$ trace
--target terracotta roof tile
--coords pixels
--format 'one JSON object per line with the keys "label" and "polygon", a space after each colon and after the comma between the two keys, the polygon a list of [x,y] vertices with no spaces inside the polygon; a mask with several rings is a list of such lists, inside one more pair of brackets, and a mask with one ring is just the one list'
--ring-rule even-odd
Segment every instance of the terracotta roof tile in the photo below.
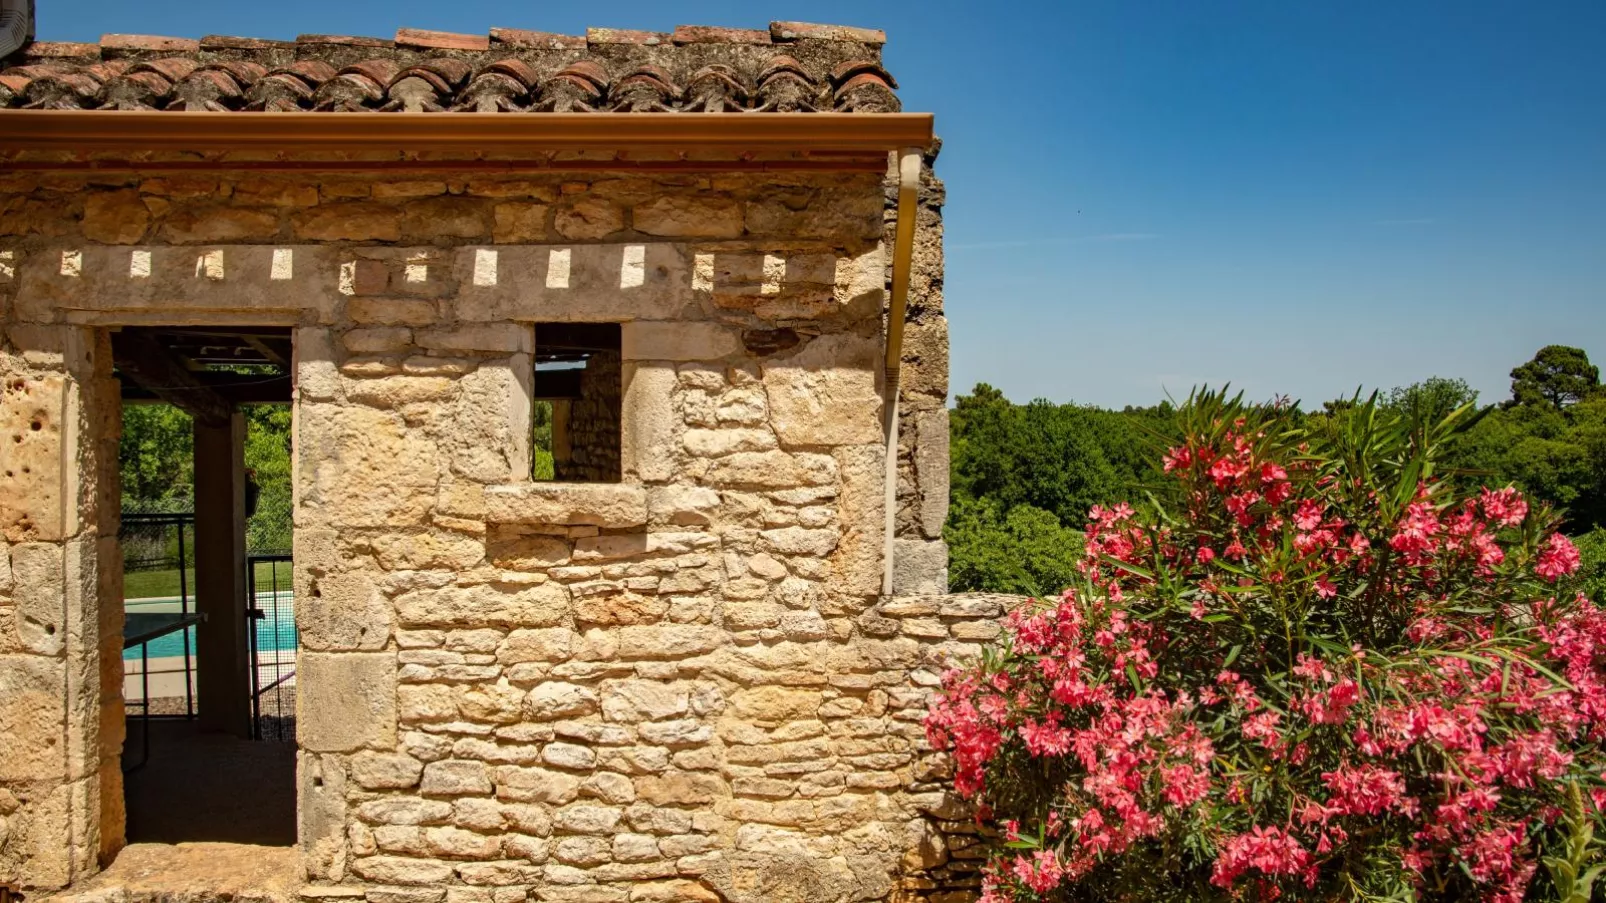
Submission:
{"label": "terracotta roof tile", "polygon": [[118,34],[107,34],[102,36],[99,44],[104,49],[176,52],[193,52],[200,49],[199,41],[192,39],[150,35]]}
{"label": "terracotta roof tile", "polygon": [[772,38],[776,41],[793,41],[803,39],[809,39],[853,42],[879,46],[886,43],[885,31],[848,26],[830,25],[796,22],[772,22],[770,28]]}
{"label": "terracotta roof tile", "polygon": [[26,47],[22,52],[25,59],[99,59],[101,52],[100,44],[94,43],[45,42],[34,42]]}
{"label": "terracotta roof tile", "polygon": [[395,46],[402,47],[480,51],[488,50],[490,46],[490,39],[488,35],[474,35],[406,28],[397,30],[395,38]]}
{"label": "terracotta roof tile", "polygon": [[296,41],[297,45],[333,45],[374,48],[390,48],[394,46],[394,42],[390,40],[372,37],[313,34],[302,34],[297,37]]}
{"label": "terracotta roof tile", "polygon": [[220,35],[206,35],[199,40],[201,50],[231,49],[238,50],[295,50],[295,42]]}
{"label": "terracotta roof tile", "polygon": [[586,36],[588,45],[623,44],[659,45],[669,43],[670,36],[664,33],[606,28],[588,28]]}
{"label": "terracotta roof tile", "polygon": [[20,64],[0,69],[0,108],[276,111],[687,112],[879,112],[899,110],[895,81],[881,65],[880,31],[776,22],[769,31],[679,25],[674,34],[594,28],[583,37],[496,27],[486,37],[401,28],[394,41],[369,37],[306,34],[291,42],[213,35],[199,41],[153,36],[107,35],[104,44],[33,43],[20,52]]}
{"label": "terracotta roof tile", "polygon": [[770,44],[772,40],[770,33],[764,30],[749,30],[707,26],[679,25],[675,29],[671,37],[674,44],[709,43],[746,44]]}
{"label": "terracotta roof tile", "polygon": [[583,36],[575,36],[509,28],[492,28],[489,35],[492,45],[548,49],[584,49],[587,45],[587,39]]}

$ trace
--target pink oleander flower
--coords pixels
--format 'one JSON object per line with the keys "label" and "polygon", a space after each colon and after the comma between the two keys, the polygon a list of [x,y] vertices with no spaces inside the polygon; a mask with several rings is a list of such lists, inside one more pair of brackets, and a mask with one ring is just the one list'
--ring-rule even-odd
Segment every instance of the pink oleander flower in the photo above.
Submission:
{"label": "pink oleander flower", "polygon": [[1542,546],[1535,565],[1535,572],[1540,576],[1553,582],[1566,575],[1572,574],[1579,568],[1581,561],[1578,550],[1568,538],[1558,533],[1550,535]]}

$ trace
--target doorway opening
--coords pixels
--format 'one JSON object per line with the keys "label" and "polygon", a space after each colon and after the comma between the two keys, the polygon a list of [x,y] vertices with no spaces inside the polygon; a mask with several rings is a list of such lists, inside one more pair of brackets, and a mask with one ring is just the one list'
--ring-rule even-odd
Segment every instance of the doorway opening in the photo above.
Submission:
{"label": "doorway opening", "polygon": [[119,451],[124,630],[124,701],[127,727],[123,759],[128,842],[172,843],[205,841],[287,846],[295,841],[295,772],[294,711],[296,638],[291,573],[291,334],[288,328],[190,327],[127,327],[112,334],[113,363],[121,392],[123,426]]}

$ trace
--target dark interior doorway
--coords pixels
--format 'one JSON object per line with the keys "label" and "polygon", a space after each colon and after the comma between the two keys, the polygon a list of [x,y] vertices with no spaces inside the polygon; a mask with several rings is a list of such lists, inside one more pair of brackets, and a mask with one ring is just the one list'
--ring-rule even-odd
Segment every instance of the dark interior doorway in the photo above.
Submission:
{"label": "dark interior doorway", "polygon": [[124,567],[126,740],[124,748],[127,837],[130,842],[210,841],[279,845],[295,843],[294,661],[296,644],[291,587],[289,453],[291,335],[288,328],[186,327],[128,327],[113,334],[112,343],[125,414],[121,452]]}

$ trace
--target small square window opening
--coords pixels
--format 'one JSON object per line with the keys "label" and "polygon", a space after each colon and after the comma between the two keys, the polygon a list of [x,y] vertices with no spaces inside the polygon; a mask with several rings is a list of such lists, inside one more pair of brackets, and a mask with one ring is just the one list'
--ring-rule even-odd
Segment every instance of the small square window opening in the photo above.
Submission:
{"label": "small square window opening", "polygon": [[540,323],[535,326],[534,383],[532,421],[532,479],[539,481],[593,482],[618,482],[621,478],[621,415],[622,391],[621,332],[619,323],[592,324]]}

